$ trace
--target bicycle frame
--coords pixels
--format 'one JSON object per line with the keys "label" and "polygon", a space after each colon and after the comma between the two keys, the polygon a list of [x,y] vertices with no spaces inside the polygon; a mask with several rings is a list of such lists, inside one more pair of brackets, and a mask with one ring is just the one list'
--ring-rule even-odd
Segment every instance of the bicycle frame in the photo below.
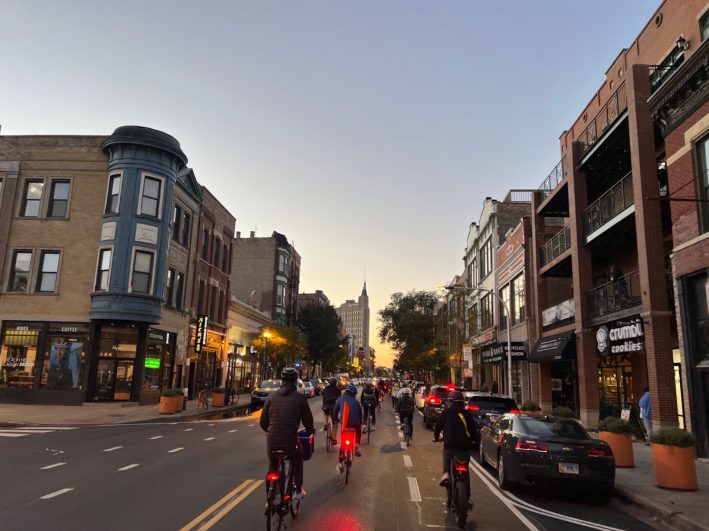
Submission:
{"label": "bicycle frame", "polygon": [[356,435],[354,430],[350,428],[344,428],[342,434],[341,439],[341,443],[345,458],[346,478],[346,485],[348,482],[350,469],[353,463],[354,451],[356,443]]}

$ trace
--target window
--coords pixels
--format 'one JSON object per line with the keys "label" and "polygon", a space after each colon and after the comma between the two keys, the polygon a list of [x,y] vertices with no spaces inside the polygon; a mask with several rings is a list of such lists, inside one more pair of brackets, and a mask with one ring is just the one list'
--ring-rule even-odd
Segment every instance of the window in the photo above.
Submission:
{"label": "window", "polygon": [[182,242],[183,246],[189,248],[190,235],[191,229],[191,215],[185,211],[183,215],[182,238]]}
{"label": "window", "polygon": [[499,293],[500,298],[504,304],[503,304],[506,308],[500,308],[500,329],[502,330],[507,329],[508,325],[507,324],[508,315],[507,317],[506,312],[507,310],[512,311],[512,308],[510,304],[510,284],[501,289]]}
{"label": "window", "polygon": [[131,292],[149,294],[151,290],[151,280],[153,253],[145,251],[135,251],[131,288]]}
{"label": "window", "polygon": [[9,291],[16,292],[28,292],[29,278],[32,255],[32,251],[15,251],[13,255],[10,276],[9,287]]}
{"label": "window", "polygon": [[[709,135],[703,138],[698,142],[696,147],[698,174],[696,177],[697,183],[697,192],[698,198],[706,201],[709,197]],[[709,204],[706,202],[699,203],[701,224],[703,233],[709,231]]]}
{"label": "window", "polygon": [[172,229],[172,236],[174,241],[180,242],[182,234],[181,233],[182,211],[181,207],[179,205],[175,205],[173,210]]}
{"label": "window", "polygon": [[145,176],[144,179],[141,201],[140,214],[148,216],[157,217],[159,216],[159,207],[161,187],[162,182],[158,179]]}
{"label": "window", "polygon": [[176,283],[175,296],[174,307],[178,309],[182,309],[183,307],[184,278],[184,274],[179,272],[178,271],[176,278]]}
{"label": "window", "polygon": [[40,266],[37,281],[37,286],[36,291],[41,292],[54,292],[56,287],[60,253],[57,251],[42,251],[40,259]]}
{"label": "window", "polygon": [[219,299],[219,303],[218,314],[217,322],[222,323],[223,321],[224,296],[224,291],[220,291]]}
{"label": "window", "polygon": [[222,268],[223,273],[228,273],[227,269],[228,261],[228,248],[226,244],[223,247]]}
{"label": "window", "polygon": [[512,306],[513,304],[512,314],[513,324],[519,324],[525,320],[525,305],[524,282],[524,277],[522,273],[513,279],[512,284]]}
{"label": "window", "polygon": [[99,264],[95,291],[104,291],[108,290],[109,278],[112,250],[110,249],[101,249],[99,257]]}
{"label": "window", "polygon": [[205,228],[203,232],[202,255],[202,259],[206,261],[208,260],[209,242],[209,231]]}
{"label": "window", "polygon": [[214,262],[213,262],[215,267],[219,267],[220,257],[221,244],[221,240],[218,238],[215,239],[214,252]]}
{"label": "window", "polygon": [[285,272],[285,256],[279,254],[278,271],[281,272]]}
{"label": "window", "polygon": [[491,238],[488,238],[481,248],[480,255],[479,272],[480,270],[480,279],[485,278],[492,270],[492,245]]}
{"label": "window", "polygon": [[493,313],[492,299],[492,295],[488,294],[481,299],[480,313],[481,315],[481,329],[484,330],[490,327],[494,324]]}
{"label": "window", "polygon": [[478,276],[477,259],[473,258],[470,268],[469,275],[469,285],[475,287],[478,283]]}
{"label": "window", "polygon": [[708,12],[702,16],[699,22],[700,26],[701,38],[702,42],[709,37],[709,12]]}
{"label": "window", "polygon": [[286,302],[286,289],[284,285],[280,284],[277,287],[277,305],[285,306]]}
{"label": "window", "polygon": [[66,218],[68,211],[68,205],[70,189],[70,181],[56,181],[52,181],[48,216],[55,218]]}
{"label": "window", "polygon": [[172,268],[168,268],[166,283],[166,291],[165,295],[166,303],[169,307],[173,305],[173,296],[175,276],[175,270]]}
{"label": "window", "polygon": [[21,210],[21,217],[39,217],[44,183],[41,181],[26,181]]}
{"label": "window", "polygon": [[121,186],[121,175],[112,175],[109,180],[109,186],[105,210],[105,214],[116,214],[119,210],[119,202]]}
{"label": "window", "polygon": [[215,315],[215,310],[217,294],[217,288],[213,286],[211,287],[210,308],[209,316],[212,321],[214,321]]}
{"label": "window", "polygon": [[198,315],[204,315],[203,310],[205,290],[205,283],[204,281],[200,281],[198,297],[198,304],[197,311]]}

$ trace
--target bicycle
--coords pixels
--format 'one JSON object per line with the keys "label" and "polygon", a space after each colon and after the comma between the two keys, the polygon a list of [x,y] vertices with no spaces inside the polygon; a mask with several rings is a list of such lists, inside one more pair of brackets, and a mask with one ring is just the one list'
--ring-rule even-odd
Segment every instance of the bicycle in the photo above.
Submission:
{"label": "bicycle", "polygon": [[367,443],[369,444],[370,440],[370,436],[372,425],[372,419],[371,412],[368,407],[368,409],[367,418],[365,426],[366,431],[367,435]]}
{"label": "bicycle", "polygon": [[326,451],[329,452],[332,447],[334,447],[336,439],[334,437],[334,432],[332,420],[331,416],[332,414],[331,409],[327,408],[321,408],[327,412],[328,418],[326,425]]}
{"label": "bicycle", "polygon": [[392,405],[394,410],[396,410],[398,404],[398,400],[396,394],[392,394]]}
{"label": "bicycle", "polygon": [[[469,473],[469,459],[466,455],[462,460],[457,455],[450,459],[449,469],[450,479],[446,485],[447,495],[447,507],[455,513],[457,526],[462,529],[466,526],[467,517],[471,508],[468,502],[468,496],[466,486],[466,478]],[[441,442],[434,439],[433,442]]]}
{"label": "bicycle", "polygon": [[[278,467],[277,472],[270,472],[267,476],[267,504],[266,508],[267,524],[267,530],[272,531],[279,531],[283,525],[283,519],[289,512],[293,518],[298,517],[300,500],[292,498],[295,488],[295,481],[294,468],[289,454],[281,450],[271,452],[278,458]],[[288,466],[286,472],[286,461],[288,461]],[[287,480],[287,485],[283,485],[285,480]]]}
{"label": "bicycle", "polygon": [[409,419],[408,417],[405,417],[403,422],[404,428],[403,430],[404,434],[404,443],[405,441],[407,447],[411,446],[410,445],[411,437],[411,428],[410,424]]}
{"label": "bicycle", "polygon": [[346,485],[348,483],[350,471],[354,458],[354,449],[356,442],[356,436],[354,428],[344,428],[341,437],[342,448],[345,459],[345,471]]}

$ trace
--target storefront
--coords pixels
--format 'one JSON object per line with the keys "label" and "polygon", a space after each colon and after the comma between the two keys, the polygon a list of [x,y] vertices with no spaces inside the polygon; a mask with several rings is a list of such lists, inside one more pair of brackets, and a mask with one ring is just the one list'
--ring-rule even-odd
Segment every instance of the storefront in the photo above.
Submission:
{"label": "storefront", "polygon": [[40,403],[70,405],[81,405],[85,394],[87,369],[87,352],[91,334],[91,325],[87,323],[41,322],[27,322],[7,321],[3,323],[0,339],[0,401],[12,403]]}
{"label": "storefront", "polygon": [[204,341],[202,345],[196,346],[196,328],[191,328],[192,337],[189,355],[189,375],[188,390],[190,398],[196,399],[198,392],[203,390],[210,391],[223,385],[223,374],[222,363],[226,361],[223,353],[225,342],[224,335],[209,329],[205,330]]}
{"label": "storefront", "polygon": [[552,407],[566,407],[578,413],[578,384],[576,354],[576,337],[573,330],[538,339],[528,358],[529,363],[537,363],[548,364],[548,373],[550,378]]}
{"label": "storefront", "polygon": [[257,353],[254,347],[235,344],[231,344],[229,348],[225,386],[230,389],[234,389],[239,393],[249,393],[257,384],[259,365]]}
{"label": "storefront", "polygon": [[[529,399],[529,382],[527,357],[527,344],[523,342],[511,342],[512,356],[512,390],[511,395],[520,405]],[[493,377],[493,381],[498,382],[498,392],[507,394],[507,375],[508,343],[498,343],[483,348],[481,352],[481,360],[484,365],[488,365],[492,367]]]}

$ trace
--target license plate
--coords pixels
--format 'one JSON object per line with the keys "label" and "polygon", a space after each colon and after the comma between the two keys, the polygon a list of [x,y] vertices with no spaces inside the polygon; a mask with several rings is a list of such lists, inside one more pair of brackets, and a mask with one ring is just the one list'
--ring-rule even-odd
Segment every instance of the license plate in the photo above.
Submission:
{"label": "license plate", "polygon": [[573,463],[559,463],[559,472],[567,474],[574,474],[579,475],[579,464]]}

